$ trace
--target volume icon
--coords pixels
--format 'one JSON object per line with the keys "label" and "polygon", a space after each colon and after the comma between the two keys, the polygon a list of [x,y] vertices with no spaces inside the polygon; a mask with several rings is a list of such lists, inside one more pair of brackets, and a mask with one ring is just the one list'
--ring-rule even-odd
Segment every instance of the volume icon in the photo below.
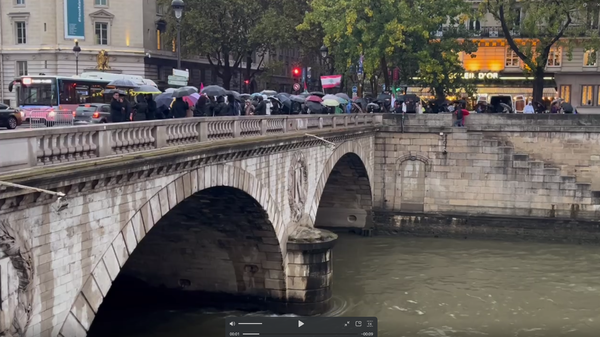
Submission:
{"label": "volume icon", "polygon": [[234,323],[233,321],[228,324],[231,326],[235,326],[235,321]]}

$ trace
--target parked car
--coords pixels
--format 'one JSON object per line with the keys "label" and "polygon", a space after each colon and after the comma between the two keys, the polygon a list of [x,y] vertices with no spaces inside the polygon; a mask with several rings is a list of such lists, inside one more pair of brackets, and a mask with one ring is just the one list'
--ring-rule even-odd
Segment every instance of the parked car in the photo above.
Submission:
{"label": "parked car", "polygon": [[79,105],[75,111],[73,112],[74,122],[75,125],[84,125],[100,123],[107,123],[111,122],[110,111],[110,104],[98,104],[83,104]]}
{"label": "parked car", "polygon": [[9,129],[15,129],[23,123],[24,117],[24,113],[18,109],[14,109],[5,104],[0,103],[0,127],[5,127]]}

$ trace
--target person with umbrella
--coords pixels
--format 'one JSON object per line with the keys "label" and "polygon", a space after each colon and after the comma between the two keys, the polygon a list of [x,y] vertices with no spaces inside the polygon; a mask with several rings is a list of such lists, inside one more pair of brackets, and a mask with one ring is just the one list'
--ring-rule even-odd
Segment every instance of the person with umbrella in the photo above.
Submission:
{"label": "person with umbrella", "polygon": [[111,121],[114,123],[122,122],[124,118],[124,104],[123,99],[120,95],[119,92],[114,92],[110,107],[111,109],[110,115],[111,113]]}
{"label": "person with umbrella", "polygon": [[187,117],[187,111],[190,109],[188,103],[183,100],[183,97],[177,97],[171,108],[171,114],[172,114],[174,118],[183,118]]}
{"label": "person with umbrella", "polygon": [[214,109],[214,116],[217,117],[221,117],[228,116],[230,115],[229,111],[230,107],[225,102],[224,96],[219,96],[217,99],[217,103]]}
{"label": "person with umbrella", "polygon": [[267,106],[265,101],[263,97],[261,96],[257,96],[258,104],[255,110],[255,114],[258,115],[267,115]]}
{"label": "person with umbrella", "polygon": [[142,121],[147,120],[147,117],[148,105],[144,97],[141,94],[136,97],[136,103],[130,118],[131,121]]}
{"label": "person with umbrella", "polygon": [[146,97],[146,101],[148,105],[148,109],[146,117],[147,120],[152,120],[156,119],[157,111],[157,105],[153,98],[152,94],[147,94]]}

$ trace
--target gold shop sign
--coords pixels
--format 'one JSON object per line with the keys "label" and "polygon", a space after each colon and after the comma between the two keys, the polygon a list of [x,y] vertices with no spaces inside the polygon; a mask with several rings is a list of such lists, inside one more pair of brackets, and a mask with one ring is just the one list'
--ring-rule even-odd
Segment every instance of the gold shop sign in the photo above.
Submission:
{"label": "gold shop sign", "polygon": [[498,79],[500,75],[496,72],[481,72],[477,73],[471,72],[465,72],[463,76],[464,79],[477,79],[481,80],[488,79]]}

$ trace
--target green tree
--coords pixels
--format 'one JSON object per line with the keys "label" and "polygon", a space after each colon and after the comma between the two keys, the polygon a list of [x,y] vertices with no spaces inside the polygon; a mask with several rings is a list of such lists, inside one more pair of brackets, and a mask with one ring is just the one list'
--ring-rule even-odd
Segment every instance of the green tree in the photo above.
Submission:
{"label": "green tree", "polygon": [[410,11],[407,3],[403,0],[370,1],[360,0],[313,0],[310,4],[310,11],[305,15],[303,23],[297,27],[301,32],[320,27],[324,34],[324,43],[334,58],[336,67],[338,72],[344,72],[347,68],[356,63],[361,55],[365,56],[364,68],[366,77],[372,75],[379,69],[384,76],[386,85],[390,85],[391,81],[388,75],[388,59],[396,49],[403,46],[405,26],[401,23],[402,13]]}
{"label": "green tree", "polygon": [[[464,24],[466,20],[475,14],[471,4],[463,0],[415,0],[410,3],[416,9],[406,19],[410,23],[408,31],[406,32],[405,45],[396,56],[395,61],[401,69],[401,80],[407,84],[414,83],[430,88],[430,90],[437,98],[442,99],[447,95],[453,95],[465,91],[469,94],[473,93],[475,89],[473,83],[463,78],[465,71],[463,67],[461,57],[470,57],[477,49],[477,44],[472,39]],[[413,81],[412,77],[418,77],[418,81]]]}
{"label": "green tree", "polygon": [[[585,37],[584,48],[597,50],[598,30],[589,30],[595,22],[597,27],[599,0],[555,0],[549,1],[527,0],[484,0],[481,6],[482,14],[489,11],[500,24],[508,45],[523,62],[527,73],[533,76],[533,100],[542,102],[545,72],[550,53],[557,48],[564,46],[570,55],[570,48],[574,45],[575,39]],[[590,31],[595,35],[589,35]]]}
{"label": "green tree", "polygon": [[[246,79],[250,80],[255,73],[251,71],[252,55],[256,55],[255,63],[261,65],[265,55],[269,50],[273,50],[282,44],[287,37],[285,32],[289,25],[279,14],[281,10],[281,2],[276,0],[186,0],[186,8],[181,22],[182,38],[182,53],[187,56],[198,56],[207,58],[213,70],[223,81],[225,88],[229,88],[232,77],[244,60],[247,64],[246,69]],[[166,16],[169,26],[169,35],[174,38],[177,26],[173,13]],[[159,4],[168,7],[171,0],[160,0]]]}

